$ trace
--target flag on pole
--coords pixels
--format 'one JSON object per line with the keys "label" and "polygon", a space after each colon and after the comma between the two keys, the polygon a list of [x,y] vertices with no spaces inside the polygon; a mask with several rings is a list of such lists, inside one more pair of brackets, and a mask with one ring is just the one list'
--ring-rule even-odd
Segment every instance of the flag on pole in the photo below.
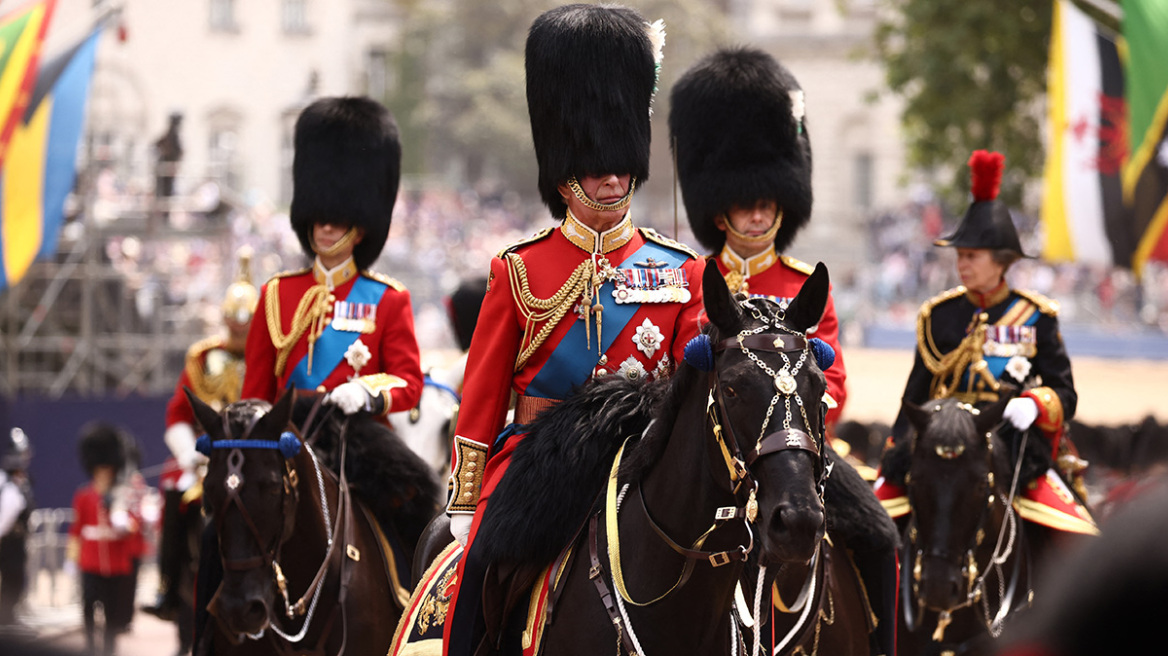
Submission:
{"label": "flag on pole", "polygon": [[1048,76],[1048,147],[1044,171],[1041,219],[1045,235],[1043,257],[1049,261],[1070,261],[1129,266],[1136,241],[1131,220],[1123,202],[1121,173],[1127,150],[1123,72],[1115,42],[1069,0],[1054,2]]}
{"label": "flag on pole", "polygon": [[1162,0],[1124,0],[1122,28],[1126,49],[1125,67],[1129,113],[1131,156],[1123,172],[1124,198],[1133,211],[1132,221],[1137,239],[1131,265],[1138,275],[1149,260],[1168,262],[1168,64],[1168,4]]}
{"label": "flag on pole", "polygon": [[100,28],[63,54],[41,67],[24,115],[17,123],[10,142],[8,157],[0,169],[0,290],[17,283],[35,258],[52,256],[56,251],[65,201],[75,182],[77,150],[83,127],[86,101],[93,72],[96,46],[100,33]]}
{"label": "flag on pole", "polygon": [[41,0],[0,17],[0,166],[3,165],[9,141],[16,124],[26,108],[35,78],[39,55],[56,0]]}

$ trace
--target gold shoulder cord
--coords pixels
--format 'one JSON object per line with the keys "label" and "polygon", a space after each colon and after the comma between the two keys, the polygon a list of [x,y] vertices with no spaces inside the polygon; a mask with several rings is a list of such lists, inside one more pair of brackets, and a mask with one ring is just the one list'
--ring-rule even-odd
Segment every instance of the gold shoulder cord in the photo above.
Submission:
{"label": "gold shoulder cord", "polygon": [[294,314],[290,332],[285,335],[282,331],[278,287],[279,279],[273,279],[268,284],[265,306],[266,319],[273,344],[277,351],[277,359],[274,372],[277,377],[283,374],[291,348],[307,330],[308,336],[308,373],[311,374],[312,356],[315,342],[326,326],[326,320],[329,308],[329,289],[321,283],[310,287],[301,299]]}
{"label": "gold shoulder cord", "polygon": [[949,353],[941,354],[934,341],[931,330],[931,313],[926,311],[918,317],[917,330],[918,350],[925,365],[934,376],[930,388],[930,399],[948,397],[956,392],[963,373],[968,369],[971,375],[981,375],[991,389],[998,390],[999,384],[989,372],[982,355],[986,334],[986,326],[983,313],[976,314],[971,323],[966,337]]}
{"label": "gold shoulder cord", "polygon": [[[593,265],[591,260],[584,260],[572,273],[568,279],[555,295],[546,299],[537,298],[531,293],[525,264],[519,255],[513,252],[506,254],[510,284],[519,309],[525,319],[525,327],[521,345],[526,344],[522,349],[515,363],[514,371],[519,371],[533,354],[544,342],[563,316],[570,310],[574,300],[583,294],[592,272]],[[535,324],[541,322],[545,322],[537,334],[532,336]]]}

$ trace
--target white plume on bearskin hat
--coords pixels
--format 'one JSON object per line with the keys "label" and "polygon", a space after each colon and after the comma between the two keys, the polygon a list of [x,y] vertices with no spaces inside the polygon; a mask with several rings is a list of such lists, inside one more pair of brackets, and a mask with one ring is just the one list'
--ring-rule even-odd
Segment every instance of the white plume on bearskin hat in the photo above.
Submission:
{"label": "white plume on bearskin hat", "polygon": [[533,140],[539,167],[539,192],[554,216],[564,218],[567,208],[556,186],[575,176],[610,174],[631,174],[639,185],[648,180],[651,135],[650,108],[656,83],[658,54],[663,35],[659,22],[651,25],[634,9],[612,5],[569,4],[548,11],[536,18],[530,29],[525,50],[526,90]]}
{"label": "white plume on bearskin hat", "polygon": [[780,253],[790,245],[798,231],[809,221],[812,207],[812,154],[804,115],[803,92],[794,76],[770,55],[754,48],[721,49],[699,61],[676,82],[671,93],[669,125],[683,200],[694,235],[702,245],[714,252],[721,251],[726,235],[715,225],[715,218],[726,213],[733,205],[752,206],[761,199],[775,200],[782,213],[782,223],[775,236],[775,247]]}
{"label": "white plume on bearskin hat", "polygon": [[295,126],[293,174],[294,189],[290,212],[291,223],[306,254],[314,256],[311,240],[313,224],[329,222],[352,225],[366,230],[364,238],[354,249],[353,256],[358,269],[369,268],[380,254],[388,235],[400,179],[401,147],[397,125],[391,113],[379,103],[366,97],[331,97],[315,101],[302,112]]}
{"label": "white plume on bearskin hat", "polygon": [[94,421],[82,427],[78,442],[79,455],[82,466],[88,475],[92,477],[94,470],[100,466],[111,466],[115,471],[119,471],[125,466],[127,456],[126,452],[127,442],[120,429],[110,423],[102,421]]}

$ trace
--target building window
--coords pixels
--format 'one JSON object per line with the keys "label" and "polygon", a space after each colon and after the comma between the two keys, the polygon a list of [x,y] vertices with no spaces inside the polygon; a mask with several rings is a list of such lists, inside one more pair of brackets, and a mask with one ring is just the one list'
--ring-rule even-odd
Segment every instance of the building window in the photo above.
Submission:
{"label": "building window", "polygon": [[209,177],[218,181],[228,189],[236,190],[240,189],[242,183],[238,159],[238,131],[233,127],[214,127],[210,133],[208,159]]}
{"label": "building window", "polygon": [[869,153],[859,153],[854,156],[853,175],[854,203],[856,207],[866,210],[871,208],[873,204],[873,156]]}
{"label": "building window", "polygon": [[307,0],[282,0],[282,20],[283,30],[287,33],[308,33]]}
{"label": "building window", "polygon": [[373,48],[368,51],[366,59],[366,93],[369,97],[380,100],[385,100],[390,90],[391,83],[390,76],[389,55],[384,49]]}
{"label": "building window", "polygon": [[214,31],[237,31],[238,27],[235,18],[235,0],[210,0],[209,5],[209,18],[210,28]]}

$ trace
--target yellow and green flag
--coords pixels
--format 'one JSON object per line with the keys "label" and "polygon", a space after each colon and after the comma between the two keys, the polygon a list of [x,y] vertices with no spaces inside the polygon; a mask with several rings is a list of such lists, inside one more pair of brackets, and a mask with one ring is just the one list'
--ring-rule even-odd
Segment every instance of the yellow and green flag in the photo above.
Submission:
{"label": "yellow and green flag", "polygon": [[4,163],[11,136],[29,101],[36,75],[38,59],[56,0],[39,0],[0,17],[0,167]]}
{"label": "yellow and green flag", "polygon": [[1149,260],[1168,262],[1168,3],[1163,0],[1124,0],[1122,30],[1126,48],[1126,92],[1129,115],[1131,156],[1123,172],[1123,196],[1133,212],[1132,220],[1137,238],[1131,262],[1132,269],[1138,274]]}
{"label": "yellow and green flag", "polygon": [[100,28],[61,55],[40,67],[24,113],[16,123],[9,145],[8,157],[0,167],[0,290],[18,282],[34,259],[52,256],[56,252],[65,201],[75,182],[77,149],[81,137],[90,83],[93,73],[96,47],[100,32]]}

